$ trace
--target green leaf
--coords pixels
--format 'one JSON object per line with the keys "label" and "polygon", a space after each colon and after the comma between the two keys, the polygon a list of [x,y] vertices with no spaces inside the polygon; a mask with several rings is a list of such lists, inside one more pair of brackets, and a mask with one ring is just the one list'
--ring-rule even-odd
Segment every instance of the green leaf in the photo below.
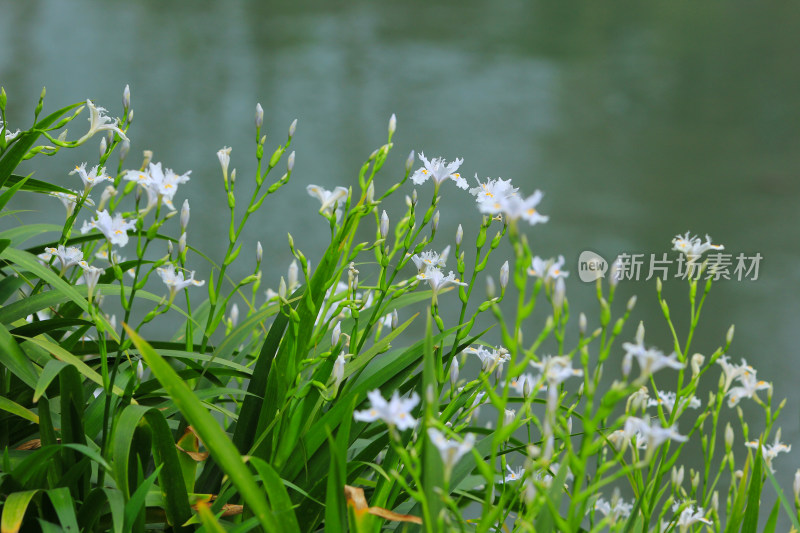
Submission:
{"label": "green leaf", "polygon": [[71,495],[69,488],[65,487],[50,489],[46,491],[59,519],[60,524],[63,532],[70,533],[79,533],[80,530],[78,524],[74,506],[75,502]]}
{"label": "green leaf", "polygon": [[742,533],[757,533],[760,504],[760,497],[763,484],[761,471],[762,467],[762,457],[761,450],[757,449],[755,453],[755,462],[749,484],[747,500],[744,517],[741,530]]}
{"label": "green leaf", "polygon": [[282,480],[275,471],[267,462],[255,457],[251,457],[250,461],[260,476],[276,518],[280,521],[286,533],[296,532],[300,533],[300,528],[296,518],[293,505]]}
{"label": "green leaf", "polygon": [[21,180],[17,181],[17,183],[10,187],[4,193],[0,195],[0,210],[2,210],[8,202],[25,183],[29,177],[26,177]]}
{"label": "green leaf", "polygon": [[74,192],[67,189],[48,182],[34,179],[29,176],[25,177],[12,174],[3,185],[7,187],[15,185],[24,180],[25,180],[21,188],[22,190],[31,192],[42,193],[61,193],[74,194]]}
{"label": "green leaf", "polygon": [[4,325],[0,324],[0,363],[31,388],[35,388],[38,378],[38,373],[34,366],[24,354],[15,340],[11,335]]}
{"label": "green leaf", "polygon": [[145,504],[145,500],[148,492],[155,482],[156,478],[160,472],[162,465],[158,465],[155,470],[137,489],[125,505],[125,514],[124,527],[125,531],[133,531],[135,521]]}
{"label": "green leaf", "polygon": [[2,518],[0,518],[0,530],[4,533],[16,533],[20,530],[25,513],[31,500],[40,490],[33,490],[11,493],[5,500],[2,511]]}
{"label": "green leaf", "polygon": [[63,229],[61,226],[50,224],[25,224],[11,229],[0,232],[0,239],[6,239],[10,240],[12,246],[17,246],[32,238],[42,234],[52,232],[61,233]]}
{"label": "green leaf", "polygon": [[35,413],[13,401],[3,396],[0,396],[0,409],[28,420],[36,424],[39,424],[39,418]]}
{"label": "green leaf", "polygon": [[190,388],[180,379],[172,368],[150,345],[126,324],[123,324],[128,334],[141,353],[152,373],[161,383],[178,408],[197,432],[210,454],[239,490],[243,499],[265,530],[277,533],[280,529],[261,491],[255,482],[251,473],[243,461],[238,451],[208,411],[194,395]]}

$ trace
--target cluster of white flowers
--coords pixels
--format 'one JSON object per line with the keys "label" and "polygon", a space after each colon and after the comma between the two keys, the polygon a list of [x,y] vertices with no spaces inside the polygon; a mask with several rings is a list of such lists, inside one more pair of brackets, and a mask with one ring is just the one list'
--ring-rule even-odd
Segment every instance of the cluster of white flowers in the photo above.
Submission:
{"label": "cluster of white flowers", "polygon": [[[723,356],[716,360],[723,370],[723,373],[725,377],[724,390],[727,394],[729,407],[733,407],[737,405],[742,398],[753,398],[758,390],[763,390],[770,389],[771,385],[767,382],[756,379],[756,370],[743,359],[739,365],[735,365],[730,363],[727,356]],[[734,381],[738,381],[738,386],[730,388]]]}
{"label": "cluster of white flowers", "polygon": [[[647,402],[647,407],[660,406],[669,412],[674,411],[676,400],[676,393],[672,391],[665,391],[657,390],[657,398],[649,398]],[[701,406],[700,400],[693,395],[681,398],[678,404],[678,411],[679,413],[689,408],[696,409]]]}
{"label": "cluster of white flowers", "polygon": [[451,270],[449,274],[445,275],[442,269],[445,265],[449,252],[449,245],[441,254],[431,251],[423,252],[419,255],[414,254],[411,258],[418,270],[416,278],[421,281],[427,281],[434,294],[434,298],[446,287],[452,285],[457,285],[466,286],[467,284],[460,281]]}
{"label": "cluster of white flowers", "polygon": [[626,353],[623,359],[622,368],[624,376],[628,376],[631,370],[632,361],[635,357],[638,362],[641,373],[639,380],[643,380],[655,372],[663,368],[681,369],[686,365],[677,360],[677,354],[673,353],[666,357],[663,352],[653,348],[647,349],[644,344],[644,326],[640,323],[636,336],[636,343],[623,342],[623,348]]}
{"label": "cluster of white flowers", "polygon": [[183,174],[179,174],[170,169],[162,169],[162,164],[150,162],[146,170],[130,170],[125,174],[124,179],[138,183],[146,192],[148,200],[143,212],[146,213],[161,202],[172,211],[176,211],[172,201],[177,191],[179,185],[189,181],[190,170]]}
{"label": "cluster of white flowers", "polygon": [[308,185],[306,189],[309,195],[316,198],[320,201],[321,205],[319,212],[329,219],[334,214],[337,222],[340,222],[343,213],[342,208],[345,203],[349,193],[348,189],[339,186],[330,191],[316,185]]}
{"label": "cluster of white flowers", "polygon": [[15,139],[20,133],[20,131],[18,128],[16,131],[12,132],[4,122],[0,119],[0,131],[3,131],[4,133],[5,142],[8,143]]}
{"label": "cluster of white flowers", "polygon": [[710,236],[706,235],[706,241],[704,242],[696,236],[692,236],[688,231],[683,235],[678,234],[672,241],[673,245],[673,249],[684,254],[689,261],[695,261],[705,252],[709,250],[723,250],[725,246],[712,244]]}
{"label": "cluster of white flowers", "polygon": [[766,464],[771,471],[774,472],[772,462],[779,453],[787,453],[791,451],[791,446],[780,442],[780,429],[778,429],[773,444],[761,444],[758,440],[750,441],[745,443],[746,447],[758,450],[760,448],[762,452],[762,456]]}
{"label": "cluster of white flowers", "polygon": [[563,255],[559,255],[557,260],[552,258],[545,260],[537,256],[533,257],[531,266],[528,270],[529,275],[543,279],[545,282],[549,282],[568,277],[569,273],[563,270],[565,260]]}
{"label": "cluster of white flowers", "polygon": [[391,398],[388,402],[382,396],[380,390],[376,389],[367,393],[367,395],[371,403],[370,409],[354,412],[354,419],[358,421],[369,422],[381,420],[388,425],[396,428],[400,430],[404,430],[412,428],[416,426],[417,421],[411,414],[412,409],[419,403],[420,399],[417,393],[413,393],[410,398],[404,399],[400,398],[398,391],[394,392]]}
{"label": "cluster of white flowers", "polygon": [[594,511],[599,512],[607,518],[612,526],[621,520],[627,520],[633,508],[633,504],[627,502],[620,497],[619,489],[615,489],[610,502],[601,497],[596,500],[593,507]]}
{"label": "cluster of white flowers", "polygon": [[471,346],[464,349],[464,352],[474,354],[481,360],[482,367],[482,371],[490,373],[497,370],[499,375],[502,371],[502,368],[505,363],[510,361],[510,354],[508,350],[503,347],[492,349],[483,346],[473,347]]}

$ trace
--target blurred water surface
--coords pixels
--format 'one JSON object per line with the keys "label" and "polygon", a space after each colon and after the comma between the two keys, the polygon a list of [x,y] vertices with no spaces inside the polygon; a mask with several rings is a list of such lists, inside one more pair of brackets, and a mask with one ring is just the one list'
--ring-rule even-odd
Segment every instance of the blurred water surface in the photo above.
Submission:
{"label": "blurred water surface", "polygon": [[[252,244],[233,274],[240,277],[251,272],[256,239],[265,244],[265,285],[275,287],[291,258],[285,238],[289,230],[312,262],[325,247],[326,229],[305,184],[352,186],[363,159],[385,140],[386,122],[392,111],[399,117],[395,151],[384,172],[387,187],[401,171],[409,149],[424,150],[428,156],[464,157],[463,174],[510,178],[527,193],[539,188],[547,193],[540,209],[552,220],[528,231],[537,252],[545,256],[564,254],[572,272],[567,289],[573,307],[597,318],[592,302],[593,286],[582,284],[575,274],[578,253],[588,248],[608,257],[621,252],[664,253],[676,232],[708,233],[731,252],[763,255],[758,281],[718,283],[712,292],[695,349],[710,355],[731,323],[738,324],[732,355],[747,357],[762,378],[775,382],[775,398],[790,398],[782,422],[784,440],[800,448],[800,401],[798,353],[800,258],[800,68],[800,5],[791,3],[541,2],[460,0],[435,5],[419,0],[388,4],[364,1],[312,3],[124,2],[32,0],[4,3],[0,27],[0,82],[9,94],[11,126],[26,127],[41,86],[48,87],[48,110],[89,97],[119,115],[122,87],[130,83],[135,112],[129,165],[136,166],[142,149],[155,149],[155,159],[178,171],[192,170],[192,181],[180,189],[176,203],[189,196],[192,207],[189,241],[220,261],[227,243],[227,210],[215,151],[233,145],[232,165],[238,168],[237,188],[247,192],[254,166],[253,113],[256,101],[264,106],[268,148],[284,141],[290,120],[299,117],[294,181],[257,215],[245,238]],[[440,233],[449,240],[459,222],[472,238],[479,217],[462,191],[445,187]],[[639,294],[636,317],[648,323],[648,342],[671,345],[649,282],[624,284],[622,295]],[[66,174],[75,162],[96,160],[96,142],[84,150],[36,160],[37,174],[76,187],[77,178]],[[56,202],[27,195],[24,208],[37,210],[34,219],[61,223],[64,213]],[[683,285],[675,280],[664,288],[676,315],[687,309]],[[797,460],[779,457],[781,479],[787,487]],[[388,207],[394,221],[400,216],[402,199]],[[77,135],[85,125],[82,118],[69,128]],[[196,268],[205,276],[209,268],[196,258]],[[430,189],[419,190],[426,202]]]}

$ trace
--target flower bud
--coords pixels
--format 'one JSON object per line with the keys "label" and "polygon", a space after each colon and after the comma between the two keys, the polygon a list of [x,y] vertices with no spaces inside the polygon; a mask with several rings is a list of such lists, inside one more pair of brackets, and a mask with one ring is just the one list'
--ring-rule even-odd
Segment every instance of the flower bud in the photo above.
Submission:
{"label": "flower bud", "polygon": [[136,374],[139,381],[143,380],[144,370],[143,363],[141,359],[139,359],[137,363],[136,370]]}
{"label": "flower bud", "polygon": [[700,372],[701,367],[704,363],[705,359],[703,355],[699,353],[695,353],[691,358],[692,378],[696,377]]}
{"label": "flower bud", "polygon": [[295,151],[292,151],[287,160],[287,171],[291,173],[293,169],[295,162]]}
{"label": "flower bud", "polygon": [[405,168],[406,172],[410,172],[414,162],[414,151],[412,150],[407,158],[405,165]]}
{"label": "flower bud", "polygon": [[795,497],[795,501],[800,500],[800,469],[798,469],[795,474],[793,484],[793,489]]}
{"label": "flower bud", "polygon": [[228,168],[230,161],[230,155],[232,148],[228,147],[223,147],[222,149],[218,150],[217,155],[219,161],[223,172],[224,178],[227,182],[228,172]]}
{"label": "flower bud", "polygon": [[290,139],[294,136],[296,129],[297,123],[297,119],[294,119],[289,128],[288,135]]}
{"label": "flower bud", "polygon": [[231,324],[232,327],[236,327],[237,323],[238,323],[239,313],[238,304],[234,303],[231,308],[229,317]]}
{"label": "flower bud", "polygon": [[263,257],[263,249],[261,244],[259,240],[257,243],[256,252],[256,257],[257,265],[260,265],[261,262]]}
{"label": "flower bud", "polygon": [[449,375],[451,389],[455,390],[458,379],[459,373],[459,365],[457,357],[453,357],[450,368]]}
{"label": "flower bud", "polygon": [[333,386],[334,390],[337,390],[341,383],[344,377],[345,359],[345,355],[343,351],[337,358],[334,363],[333,370],[332,368]]}
{"label": "flower bud", "polygon": [[671,481],[673,486],[675,490],[679,489],[682,485],[684,478],[684,467],[682,464],[679,469],[673,466],[671,473]]}
{"label": "flower bud", "polygon": [[396,309],[392,311],[391,320],[391,326],[392,330],[398,329],[397,328],[399,324],[399,317]]}
{"label": "flower bud", "polygon": [[637,300],[637,296],[633,295],[629,300],[627,304],[627,309],[629,312],[632,311],[636,304]]}
{"label": "flower bud", "polygon": [[440,212],[437,210],[434,214],[432,220],[432,228],[433,232],[437,231],[439,223],[440,217]]}
{"label": "flower bud", "polygon": [[487,299],[491,299],[495,298],[496,292],[495,283],[493,279],[490,275],[487,275],[486,280],[486,289]]}
{"label": "flower bud", "polygon": [[516,411],[512,409],[510,410],[505,408],[504,413],[504,425],[509,425],[513,424],[515,419],[516,413]]}
{"label": "flower bud", "polygon": [[186,250],[186,235],[188,235],[184,232],[180,237],[178,243],[178,251],[179,255],[183,256]]}
{"label": "flower bud", "polygon": [[587,327],[587,319],[584,313],[582,311],[579,315],[579,331],[581,336],[585,336]]}
{"label": "flower bud", "polygon": [[188,199],[185,199],[182,206],[180,214],[180,224],[182,233],[186,231],[190,218],[190,207]]}
{"label": "flower bud", "polygon": [[148,166],[151,161],[153,156],[153,152],[150,150],[144,150],[143,153],[143,159],[142,168],[144,168]]}
{"label": "flower bud", "polygon": [[635,339],[637,344],[643,344],[644,342],[645,329],[642,321],[641,320],[638,326]]}
{"label": "flower bud", "polygon": [[236,170],[235,168],[231,171],[230,178],[231,184],[235,184],[236,178]]}
{"label": "flower bud", "polygon": [[559,277],[555,284],[553,295],[553,305],[555,309],[562,309],[564,304],[565,296],[565,285],[564,278]]}
{"label": "flower bud", "polygon": [[288,268],[288,274],[287,272],[288,280],[288,290],[294,290],[299,283],[298,278],[299,271],[297,261],[294,259]]}
{"label": "flower bud", "polygon": [[285,278],[281,277],[279,285],[278,294],[281,299],[285,299],[286,298],[287,288]]}
{"label": "flower bud", "polygon": [[341,333],[341,323],[337,321],[332,331],[331,338],[331,346],[334,347],[338,345],[340,339]]}
{"label": "flower bud", "polygon": [[694,471],[690,469],[690,472],[694,472],[691,478],[691,483],[693,492],[696,492],[697,488],[699,485],[700,475],[699,471]]}
{"label": "flower bud", "polygon": [[367,188],[365,202],[366,200],[366,204],[370,204],[374,203],[375,199],[374,198],[375,191],[374,186],[374,182],[371,181],[368,186]]}
{"label": "flower bud", "polygon": [[732,342],[734,334],[735,329],[735,325],[731,325],[727,332],[726,337],[726,342],[728,345]]}
{"label": "flower bud", "polygon": [[99,146],[99,153],[101,158],[104,156],[107,150],[107,142],[105,137],[102,137]]}
{"label": "flower bud", "polygon": [[105,188],[101,196],[101,198],[97,208],[98,211],[104,210],[107,202],[112,197],[116,196],[117,190],[113,186],[109,185],[105,187]]}
{"label": "flower bud", "polygon": [[120,149],[120,161],[124,161],[128,154],[130,149],[130,143],[129,139],[125,139],[122,143]]}
{"label": "flower bud", "polygon": [[416,206],[418,199],[418,194],[416,189],[415,188],[412,192],[412,196],[411,197],[412,201],[412,205]]}
{"label": "flower bud", "polygon": [[611,265],[609,270],[608,281],[609,285],[613,288],[615,288],[619,282],[622,273],[620,259],[616,258],[614,262]]}
{"label": "flower bud", "polygon": [[393,113],[390,118],[389,122],[388,131],[390,137],[395,133],[396,129],[396,115]]}
{"label": "flower bud", "polygon": [[725,444],[726,452],[730,452],[734,441],[734,433],[730,423],[727,423],[725,430]]}
{"label": "flower bud", "polygon": [[126,84],[126,85],[123,92],[123,100],[122,98],[123,108],[127,111],[130,107],[131,100],[130,99],[130,90],[129,85]]}
{"label": "flower bud", "polygon": [[133,110],[130,110],[128,114],[128,126],[129,124],[129,127],[133,120],[134,114]]}
{"label": "flower bud", "polygon": [[527,399],[529,398],[532,392],[533,383],[532,383],[531,379],[526,378],[524,381],[523,386],[523,396],[526,400]]}
{"label": "flower bud", "polygon": [[463,238],[463,229],[461,224],[459,224],[457,229],[455,242],[458,247],[461,243]]}
{"label": "flower bud", "polygon": [[167,241],[168,254],[170,257],[170,259],[172,255],[174,250],[173,242],[171,241]]}
{"label": "flower bud", "polygon": [[663,285],[662,281],[660,277],[657,277],[656,280],[656,286],[657,292],[659,295],[662,291]]}
{"label": "flower bud", "polygon": [[380,220],[380,232],[381,238],[386,239],[388,234],[389,228],[389,219],[387,214],[385,210],[382,213]]}
{"label": "flower bud", "polygon": [[501,291],[505,290],[508,283],[509,275],[509,265],[508,261],[505,261],[500,270],[500,276],[499,276]]}
{"label": "flower bud", "polygon": [[261,128],[263,124],[263,120],[264,112],[262,107],[260,103],[257,103],[256,107],[255,124],[257,129]]}

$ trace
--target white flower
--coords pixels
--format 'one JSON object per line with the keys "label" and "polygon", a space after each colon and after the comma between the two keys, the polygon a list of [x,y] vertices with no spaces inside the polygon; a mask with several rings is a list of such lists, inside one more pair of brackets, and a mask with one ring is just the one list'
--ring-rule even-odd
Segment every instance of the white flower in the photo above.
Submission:
{"label": "white flower", "polygon": [[189,278],[185,279],[183,272],[176,272],[174,265],[168,264],[167,266],[158,268],[157,271],[162,280],[168,288],[170,293],[170,302],[173,300],[177,292],[191,285],[198,286],[204,285],[205,281],[203,280],[194,280],[194,271],[190,272]]}
{"label": "white flower", "polygon": [[748,372],[740,373],[736,378],[740,385],[730,389],[727,394],[729,407],[733,407],[737,405],[742,398],[753,398],[757,391],[768,389],[772,386],[763,380],[757,380],[755,372]]}
{"label": "white flower", "polygon": [[57,249],[51,247],[45,248],[46,256],[42,258],[48,261],[54,255],[61,263],[61,272],[65,271],[68,267],[79,264],[83,259],[83,254],[81,250],[75,247],[66,247],[63,245],[59,245]]}
{"label": "white flower", "polygon": [[[517,394],[521,396],[526,396],[531,393],[538,384],[538,381],[532,374],[526,373],[508,380],[508,386],[514,389]],[[526,394],[526,387],[528,388],[528,392]]]}
{"label": "white flower", "polygon": [[780,437],[780,433],[778,432],[775,437],[773,444],[767,444],[760,446],[759,440],[750,441],[745,443],[746,447],[752,448],[757,450],[761,446],[762,456],[765,462],[772,472],[774,472],[772,465],[773,459],[780,453],[788,453],[791,449],[791,445],[787,445],[779,441]]}
{"label": "white flower", "polygon": [[487,179],[486,183],[481,183],[476,174],[475,178],[478,182],[478,187],[469,189],[470,194],[476,197],[476,202],[480,204],[485,202],[493,205],[498,201],[517,194],[518,188],[513,187],[510,180],[504,180],[500,178],[496,179]]}
{"label": "white flower", "polygon": [[415,254],[411,256],[411,258],[418,270],[418,273],[423,273],[429,268],[442,268],[446,266],[446,261],[449,255],[450,247],[449,244],[441,254],[434,251],[423,251],[420,255]]}
{"label": "white flower", "polygon": [[86,104],[89,110],[89,118],[90,126],[89,130],[82,138],[78,140],[76,144],[82,144],[90,138],[96,133],[102,131],[112,131],[118,134],[124,140],[128,139],[123,131],[119,128],[116,120],[109,117],[105,116],[106,109],[100,107],[96,107],[91,100],[87,100]]}
{"label": "white flower", "polygon": [[[703,508],[696,508],[690,504],[681,511],[678,519],[677,524],[681,532],[688,531],[689,527],[699,522],[709,525],[714,525],[711,521],[705,518]],[[680,508],[680,504],[676,502],[672,508],[674,513]]]}
{"label": "white flower", "polygon": [[538,362],[534,361],[530,362],[531,366],[539,370],[544,376],[548,384],[548,390],[555,391],[557,387],[567,379],[571,377],[579,377],[584,375],[582,369],[573,369],[571,359],[567,356],[552,356],[546,355]]}
{"label": "white flower", "polygon": [[89,221],[85,221],[81,229],[81,233],[85,234],[93,228],[100,230],[112,245],[125,246],[128,240],[127,230],[135,228],[135,221],[125,221],[121,214],[117,213],[112,219],[106,210],[97,211],[97,216],[95,220]]}
{"label": "white flower", "polygon": [[[73,191],[73,193],[51,192],[50,196],[57,198],[62,202],[66,210],[68,219],[72,215],[79,199],[79,195]],[[87,197],[84,201],[84,205],[95,206],[94,201],[90,198]]]}
{"label": "white flower", "polygon": [[[676,393],[671,391],[659,391],[657,393],[657,398],[649,398],[647,402],[648,407],[661,405],[665,409],[670,412],[673,411],[676,400]],[[683,411],[688,408],[696,409],[700,407],[701,403],[699,399],[692,395],[693,396],[681,398],[679,405],[679,411]]]}
{"label": "white flower", "polygon": [[70,175],[77,173],[81,179],[84,185],[85,193],[92,189],[97,184],[102,182],[111,180],[110,176],[106,175],[104,167],[100,168],[96,165],[87,173],[86,168],[86,163],[82,163],[81,165],[76,166],[74,170],[70,172]]}
{"label": "white flower", "polygon": [[227,182],[228,174],[228,168],[230,161],[230,155],[232,148],[228,147],[223,147],[222,149],[218,150],[217,155],[219,161],[223,172],[224,178]]}
{"label": "white flower", "polygon": [[401,399],[397,390],[394,392],[391,398],[388,402],[383,398],[379,390],[376,389],[368,393],[368,397],[371,403],[370,409],[354,412],[354,419],[358,421],[370,422],[378,420],[383,420],[387,425],[396,427],[401,430],[405,430],[414,427],[417,423],[416,419],[411,416],[411,410],[418,404],[420,399],[415,391],[409,399]]}
{"label": "white flower", "polygon": [[463,456],[471,450],[474,445],[475,437],[474,433],[468,433],[462,443],[452,439],[447,439],[443,433],[432,427],[428,429],[428,435],[431,441],[439,451],[445,466],[445,471],[447,475]]}
{"label": "white flower", "polygon": [[493,372],[496,367],[510,361],[510,354],[507,349],[501,347],[498,349],[489,349],[483,346],[479,346],[476,348],[470,346],[464,349],[464,353],[471,353],[476,355],[482,361],[482,370],[489,373]]}
{"label": "white flower", "polygon": [[666,427],[662,427],[658,421],[654,421],[652,425],[647,421],[643,419],[635,417],[629,417],[625,423],[623,433],[624,437],[629,440],[635,436],[637,439],[637,445],[641,445],[641,441],[646,442],[646,446],[649,452],[653,451],[664,442],[668,440],[674,440],[678,442],[686,442],[688,438],[677,433],[676,426]]}
{"label": "white flower", "polygon": [[100,276],[104,273],[104,269],[92,266],[85,261],[81,261],[77,264],[84,270],[84,278],[87,288],[87,298],[91,303],[94,290],[99,280]]}
{"label": "white flower", "polygon": [[679,369],[684,368],[684,364],[678,361],[675,352],[666,357],[661,351],[653,348],[647,349],[644,345],[644,330],[641,326],[637,331],[636,344],[627,342],[622,344],[622,348],[627,352],[623,358],[623,374],[626,375],[630,372],[632,359],[636,358],[640,366],[641,374],[639,379],[643,379],[660,369],[668,367],[675,369]]}
{"label": "white flower", "polygon": [[134,170],[126,172],[125,180],[138,182],[140,186],[144,187],[148,195],[148,203],[145,211],[149,211],[153,207],[161,200],[172,211],[176,211],[172,201],[180,184],[185,183],[189,180],[190,170],[183,174],[178,174],[170,169],[163,170],[160,162],[158,163],[149,163],[147,171]]}
{"label": "white flower", "polygon": [[494,202],[481,202],[478,207],[482,213],[493,215],[499,214],[503,214],[510,220],[514,221],[520,219],[527,221],[532,225],[547,222],[550,217],[539,214],[536,207],[543,197],[543,193],[537,189],[531,196],[524,198],[516,194],[502,198],[496,198]]}
{"label": "white flower", "polygon": [[340,204],[343,204],[349,193],[348,189],[341,186],[334,188],[331,192],[317,185],[308,185],[306,189],[309,195],[318,199],[321,203],[320,213],[329,218],[335,213],[338,222],[341,217]]}
{"label": "white flower", "polygon": [[504,482],[508,483],[514,481],[519,481],[523,476],[525,472],[524,467],[520,467],[515,470],[512,470],[511,466],[507,464],[507,469],[509,473],[504,477]]}
{"label": "white flower", "polygon": [[437,187],[444,181],[448,179],[455,181],[457,186],[462,189],[468,189],[468,182],[459,174],[455,172],[463,162],[463,158],[458,158],[449,164],[442,158],[434,158],[429,161],[422,152],[417,156],[423,162],[424,166],[415,171],[411,178],[412,182],[417,185],[421,185],[430,178],[432,178]]}
{"label": "white flower", "polygon": [[742,357],[740,365],[736,365],[729,363],[729,359],[727,355],[719,357],[716,362],[722,367],[725,378],[725,383],[722,391],[728,391],[734,380],[746,374],[756,374],[756,370],[751,366],[747,364],[746,360]]}
{"label": "white flower", "polygon": [[417,279],[421,281],[427,281],[432,289],[435,296],[444,288],[450,285],[456,285],[467,286],[468,284],[460,281],[452,271],[446,276],[444,274],[439,268],[428,268],[427,270],[417,275]]}
{"label": "white flower", "polygon": [[693,261],[700,257],[703,253],[711,249],[716,250],[723,250],[725,246],[719,245],[715,245],[711,243],[711,239],[707,234],[705,243],[696,236],[690,236],[690,232],[687,231],[685,235],[677,235],[672,241],[674,250],[681,252],[691,261]]}
{"label": "white flower", "polygon": [[532,276],[542,278],[545,282],[568,277],[569,273],[562,270],[565,260],[563,255],[559,255],[558,260],[552,259],[544,260],[537,256],[533,257],[531,266],[528,270],[528,274]]}
{"label": "white flower", "polygon": [[618,489],[615,489],[611,501],[609,502],[602,498],[598,498],[594,505],[594,510],[599,512],[608,517],[612,525],[616,523],[621,519],[626,520],[630,515],[633,508],[633,504],[627,503],[620,497]]}
{"label": "white flower", "polygon": [[[5,125],[4,135],[6,144],[15,139],[20,133],[20,131],[18,128],[15,132],[11,132],[7,125]],[[4,125],[3,121],[0,119],[0,131],[3,131]]]}

